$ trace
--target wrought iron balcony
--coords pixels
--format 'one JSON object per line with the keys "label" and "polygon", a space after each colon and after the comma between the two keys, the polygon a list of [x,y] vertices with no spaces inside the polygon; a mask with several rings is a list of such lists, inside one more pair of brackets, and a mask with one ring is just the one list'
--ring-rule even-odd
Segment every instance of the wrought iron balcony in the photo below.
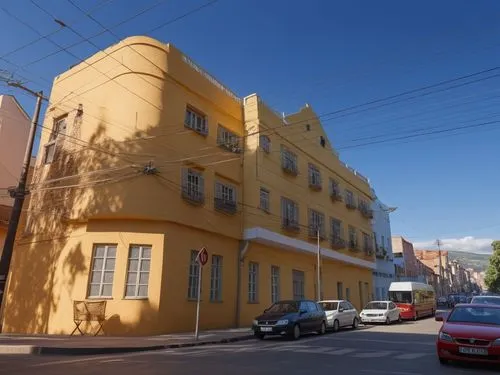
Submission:
{"label": "wrought iron balcony", "polygon": [[349,240],[348,246],[349,244],[349,249],[353,251],[359,251],[358,242],[353,240]]}
{"label": "wrought iron balcony", "polygon": [[364,217],[369,219],[373,219],[373,210],[367,207],[368,206],[361,205],[359,208],[359,209],[361,213]]}
{"label": "wrought iron balcony", "polygon": [[346,207],[349,209],[353,210],[357,208],[356,204],[354,202],[350,201],[346,201]]}
{"label": "wrought iron balcony", "polygon": [[242,153],[242,149],[240,146],[238,142],[228,142],[221,139],[222,140],[218,140],[218,146],[228,151],[238,154]]}
{"label": "wrought iron balcony", "polygon": [[309,188],[316,191],[321,191],[322,189],[322,185],[321,181],[313,181],[309,180]]}
{"label": "wrought iron balcony", "polygon": [[339,202],[343,201],[343,198],[341,192],[338,190],[332,190],[330,193],[330,197],[333,201],[337,201]]}
{"label": "wrought iron balcony", "polygon": [[182,198],[190,203],[197,205],[200,205],[204,203],[204,193],[187,186],[183,186],[182,189]]}
{"label": "wrought iron balcony", "polygon": [[237,212],[237,203],[234,201],[227,200],[222,198],[216,198],[218,197],[214,198],[214,206],[216,210],[226,213],[231,214],[233,214]]}
{"label": "wrought iron balcony", "polygon": [[300,232],[300,227],[299,222],[293,219],[283,218],[282,223],[282,228],[288,231],[293,232]]}
{"label": "wrought iron balcony", "polygon": [[[311,239],[317,239],[318,235],[318,231],[316,226],[309,226],[309,229],[308,234]],[[319,233],[319,237],[322,242],[326,237],[324,231],[320,229]]]}
{"label": "wrought iron balcony", "polygon": [[282,160],[282,168],[284,172],[288,174],[293,176],[297,176],[298,174],[298,169],[297,164],[287,160]]}
{"label": "wrought iron balcony", "polygon": [[336,235],[333,235],[331,238],[331,247],[334,249],[338,250],[346,248],[346,241],[340,237]]}

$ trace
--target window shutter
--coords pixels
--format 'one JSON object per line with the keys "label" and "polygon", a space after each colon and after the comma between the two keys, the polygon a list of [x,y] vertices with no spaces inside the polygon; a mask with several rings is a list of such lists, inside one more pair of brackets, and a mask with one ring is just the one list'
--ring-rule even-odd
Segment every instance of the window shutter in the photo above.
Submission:
{"label": "window shutter", "polygon": [[204,176],[201,174],[200,173],[198,179],[199,183],[199,187],[198,185],[199,193],[205,194],[204,193]]}
{"label": "window shutter", "polygon": [[184,187],[187,186],[188,182],[188,178],[189,170],[188,168],[183,168],[181,169],[182,179],[182,184]]}

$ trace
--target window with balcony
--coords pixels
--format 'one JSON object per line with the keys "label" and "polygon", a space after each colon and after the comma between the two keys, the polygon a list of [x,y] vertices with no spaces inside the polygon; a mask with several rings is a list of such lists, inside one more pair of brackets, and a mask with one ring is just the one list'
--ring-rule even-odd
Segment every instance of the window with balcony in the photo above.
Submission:
{"label": "window with balcony", "polygon": [[186,109],[185,118],[185,127],[186,127],[202,135],[208,135],[208,127],[207,116],[197,110],[193,108],[188,106]]}
{"label": "window with balcony", "polygon": [[321,173],[318,167],[313,164],[310,163],[308,166],[309,186],[311,189],[316,190],[321,190],[322,188],[322,184]]}
{"label": "window with balcony", "polygon": [[360,198],[358,206],[359,210],[363,216],[369,219],[372,219],[373,217],[373,212],[369,205],[369,203],[365,200]]}
{"label": "window with balcony", "polygon": [[335,180],[331,178],[329,180],[329,193],[332,200],[337,201],[341,201],[343,200],[340,188],[338,181]]}
{"label": "window with balcony", "polygon": [[353,250],[357,250],[358,249],[357,232],[356,228],[350,225],[349,225],[348,229],[349,239],[349,248]]}
{"label": "window with balcony", "polygon": [[309,236],[313,238],[317,238],[318,234],[318,229],[319,231],[319,235],[322,240],[325,238],[325,218],[324,214],[315,210],[311,209],[309,209]]}
{"label": "window with balcony", "polygon": [[296,232],[300,231],[299,220],[299,209],[297,203],[287,198],[282,197],[281,200],[282,227],[287,230],[292,231],[296,231]]}
{"label": "window with balcony", "polygon": [[282,144],[281,149],[281,165],[283,170],[287,173],[293,175],[297,175],[298,173],[298,160],[297,155],[284,146]]}
{"label": "window with balcony", "polygon": [[63,116],[65,117],[61,117],[55,120],[53,126],[51,133],[50,133],[48,142],[44,145],[44,164],[49,164],[53,162],[55,157],[56,147],[57,141],[60,135],[64,135],[66,133],[67,123],[67,115]]}
{"label": "window with balcony", "polygon": [[362,234],[363,240],[363,249],[365,253],[369,255],[373,253],[373,246],[372,237],[368,234],[363,232]]}
{"label": "window with balcony", "polygon": [[240,138],[234,133],[219,124],[218,127],[217,144],[221,147],[231,152],[236,153],[241,153]]}
{"label": "window with balcony", "polygon": [[220,182],[216,182],[215,187],[216,196],[215,197],[215,209],[219,211],[227,213],[232,214],[236,213],[237,209],[236,189],[234,186],[224,183]]}
{"label": "window with balcony", "polygon": [[259,145],[262,150],[266,153],[270,153],[271,151],[271,141],[269,137],[265,135],[260,135],[259,140]]}
{"label": "window with balcony", "polygon": [[331,218],[331,240],[332,248],[337,249],[342,249],[346,247],[343,230],[342,222],[339,220],[335,218]]}
{"label": "window with balcony", "polygon": [[266,189],[261,187],[260,190],[260,209],[266,212],[270,212],[270,192]]}
{"label": "window with balcony", "polygon": [[355,199],[354,197],[354,193],[350,190],[346,189],[345,193],[346,199],[346,207],[350,209],[355,209],[356,207]]}
{"label": "window with balcony", "polygon": [[186,200],[191,203],[198,204],[202,204],[204,201],[204,178],[201,171],[196,170],[191,168],[184,168],[182,171],[182,197]]}

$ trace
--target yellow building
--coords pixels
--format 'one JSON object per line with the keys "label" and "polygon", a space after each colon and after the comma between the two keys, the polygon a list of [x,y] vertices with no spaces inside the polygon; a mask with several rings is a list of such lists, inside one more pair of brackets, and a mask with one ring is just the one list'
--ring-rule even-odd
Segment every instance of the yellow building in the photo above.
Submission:
{"label": "yellow building", "polygon": [[107,300],[105,332],[112,335],[143,335],[194,330],[198,275],[196,251],[205,246],[210,254],[202,275],[201,329],[246,326],[275,299],[316,298],[317,227],[320,233],[322,295],[326,298],[348,297],[358,308],[369,298],[374,261],[370,206],[371,192],[367,180],[340,162],[311,107],[286,117],[275,114],[254,94],[242,100],[170,44],[166,45],[148,37],[129,37],[55,77],[35,171],[27,227],[14,252],[3,320],[3,332],[44,333],[69,333],[74,329],[72,305],[74,300]]}

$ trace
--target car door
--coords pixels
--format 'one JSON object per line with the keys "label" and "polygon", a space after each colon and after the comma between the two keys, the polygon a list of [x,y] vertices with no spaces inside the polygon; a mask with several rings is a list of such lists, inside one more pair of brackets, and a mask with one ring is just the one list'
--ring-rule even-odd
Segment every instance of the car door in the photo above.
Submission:
{"label": "car door", "polygon": [[342,327],[344,327],[348,325],[349,317],[349,309],[347,304],[345,304],[347,303],[343,301],[339,303],[339,314],[338,312],[339,318],[339,322]]}
{"label": "car door", "polygon": [[396,306],[393,302],[390,302],[388,305],[389,310],[389,314],[391,321],[395,321],[398,320],[399,314],[399,312]]}
{"label": "car door", "polygon": [[348,309],[349,313],[348,316],[348,324],[346,325],[351,325],[354,320],[354,318],[356,318],[358,314],[356,309],[350,302],[346,302]]}
{"label": "car door", "polygon": [[322,320],[321,317],[320,312],[316,303],[311,301],[308,303],[311,313],[311,328],[309,329],[316,331],[320,329]]}
{"label": "car door", "polygon": [[299,321],[301,328],[302,331],[310,331],[311,329],[311,313],[308,301],[301,301],[299,310],[300,314],[299,317]]}

